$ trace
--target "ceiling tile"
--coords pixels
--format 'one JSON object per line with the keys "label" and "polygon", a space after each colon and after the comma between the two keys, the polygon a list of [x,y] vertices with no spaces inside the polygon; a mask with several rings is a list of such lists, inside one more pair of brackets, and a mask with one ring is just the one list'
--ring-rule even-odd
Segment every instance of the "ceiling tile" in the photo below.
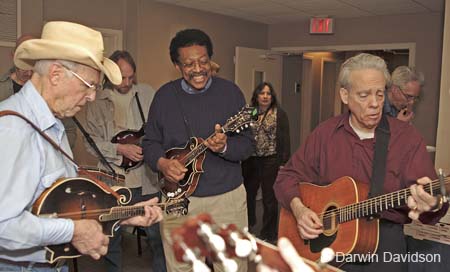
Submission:
{"label": "ceiling tile", "polygon": [[416,13],[439,12],[443,12],[445,0],[154,0],[163,3],[177,5],[225,15],[267,24],[283,22],[297,21],[314,16],[321,16],[325,15],[336,18],[348,18],[383,15],[394,15]]}
{"label": "ceiling tile", "polygon": [[439,12],[444,11],[445,3],[444,5],[445,0],[412,0],[415,2],[427,8],[431,11],[435,12]]}

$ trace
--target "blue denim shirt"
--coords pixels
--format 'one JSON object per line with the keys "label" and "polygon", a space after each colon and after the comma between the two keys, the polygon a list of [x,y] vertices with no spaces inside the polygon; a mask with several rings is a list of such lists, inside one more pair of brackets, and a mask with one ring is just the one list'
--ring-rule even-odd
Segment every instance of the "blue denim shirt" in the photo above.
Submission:
{"label": "blue denim shirt", "polygon": [[392,117],[396,118],[399,112],[390,102],[388,98],[388,96],[386,92],[385,94],[385,99],[383,109],[383,113],[385,113]]}
{"label": "blue denim shirt", "polygon": [[[23,120],[15,116],[0,117],[0,172],[2,176],[0,180],[0,259],[6,259],[14,261],[22,261],[45,262],[45,251],[43,246],[70,242],[73,236],[74,224],[70,219],[59,219],[39,218],[30,212],[32,205],[44,190],[49,187],[60,177],[76,177],[76,168],[60,152],[55,149],[27,123]],[[4,101],[0,103],[0,110],[12,110],[20,113],[29,119],[56,142],[64,150],[71,156],[72,155],[64,128],[60,120],[53,115],[45,101],[29,80],[20,91]]]}

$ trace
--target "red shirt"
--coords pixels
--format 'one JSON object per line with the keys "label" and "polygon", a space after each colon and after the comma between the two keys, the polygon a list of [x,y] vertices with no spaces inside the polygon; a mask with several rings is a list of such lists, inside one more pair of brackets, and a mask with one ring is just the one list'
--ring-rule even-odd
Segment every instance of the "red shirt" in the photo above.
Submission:
{"label": "red shirt", "polygon": [[[308,182],[320,185],[326,185],[343,176],[349,176],[360,182],[369,183],[371,178],[375,139],[367,139],[361,140],[350,126],[348,113],[330,119],[320,124],[309,136],[304,144],[295,153],[284,167],[279,172],[274,187],[275,193],[277,198],[284,208],[290,209],[290,202],[295,197],[299,197],[298,190],[294,190],[299,182]],[[387,171],[384,183],[384,193],[388,193],[406,188],[415,183],[417,179],[426,176],[433,180],[437,178],[435,170],[429,153],[427,153],[424,140],[417,130],[407,122],[403,122],[387,116],[391,133],[388,150],[386,167]],[[381,217],[398,223],[406,223],[412,221],[407,217],[408,207],[382,212]],[[434,219],[442,217],[446,209],[442,209],[438,215],[429,213]],[[424,217],[424,221],[430,221]]]}

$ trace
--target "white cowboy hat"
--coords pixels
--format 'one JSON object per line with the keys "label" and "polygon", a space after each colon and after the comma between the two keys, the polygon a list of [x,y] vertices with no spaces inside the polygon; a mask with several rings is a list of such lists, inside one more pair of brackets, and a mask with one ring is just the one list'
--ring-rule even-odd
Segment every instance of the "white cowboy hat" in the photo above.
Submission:
{"label": "white cowboy hat", "polygon": [[113,84],[118,85],[122,82],[122,78],[120,70],[116,63],[109,59],[104,57],[103,39],[101,33],[97,31],[82,25],[69,22],[56,21],[49,22],[44,25],[41,38],[28,40],[24,42],[16,49],[14,59],[15,66],[24,70],[31,70],[37,60],[50,59],[55,59],[66,60],[84,64],[102,72],[106,75]]}

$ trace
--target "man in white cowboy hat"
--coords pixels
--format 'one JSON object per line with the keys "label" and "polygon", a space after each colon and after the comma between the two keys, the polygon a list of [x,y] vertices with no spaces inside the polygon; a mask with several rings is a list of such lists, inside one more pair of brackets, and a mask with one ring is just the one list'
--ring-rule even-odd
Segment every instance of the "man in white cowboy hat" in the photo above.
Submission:
{"label": "man in white cowboy hat", "polygon": [[[109,237],[103,234],[101,225],[96,221],[83,219],[75,220],[60,218],[44,218],[36,216],[29,211],[41,193],[59,178],[76,176],[76,170],[73,164],[46,140],[29,124],[17,116],[2,116],[0,120],[0,140],[2,144],[0,155],[0,170],[3,175],[0,181],[0,255],[0,271],[61,271],[68,271],[67,266],[57,267],[47,262],[44,246],[70,243],[82,254],[98,259],[107,252]],[[33,76],[23,87],[19,93],[0,103],[0,111],[9,110],[17,112],[28,119],[33,123],[71,157],[71,153],[62,123],[59,119],[74,116],[84,104],[94,100],[102,72],[116,85],[122,81],[120,71],[115,63],[103,56],[103,41],[100,32],[78,24],[66,22],[49,22],[44,26],[41,39],[34,39],[23,42],[16,50],[14,60],[16,66],[21,69],[34,69]],[[139,204],[145,204],[145,215],[133,217],[120,223],[147,226],[162,219],[161,209],[150,206],[158,200],[153,199]]]}

